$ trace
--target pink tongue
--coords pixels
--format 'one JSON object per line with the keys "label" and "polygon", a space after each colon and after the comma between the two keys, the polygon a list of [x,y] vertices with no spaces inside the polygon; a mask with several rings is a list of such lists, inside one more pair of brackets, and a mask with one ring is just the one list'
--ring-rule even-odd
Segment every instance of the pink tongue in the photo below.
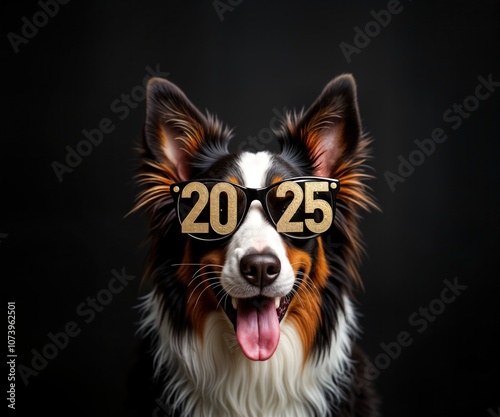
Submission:
{"label": "pink tongue", "polygon": [[263,361],[268,360],[273,354],[277,348],[280,336],[280,328],[279,321],[274,302],[272,299],[239,299],[237,312],[236,331],[237,339],[244,354],[250,359],[256,361],[258,360]]}

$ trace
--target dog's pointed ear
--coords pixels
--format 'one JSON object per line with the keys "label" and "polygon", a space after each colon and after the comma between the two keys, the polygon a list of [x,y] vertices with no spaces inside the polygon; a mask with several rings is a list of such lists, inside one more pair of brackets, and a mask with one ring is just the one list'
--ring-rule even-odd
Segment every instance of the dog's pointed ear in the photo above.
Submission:
{"label": "dog's pointed ear", "polygon": [[[299,115],[289,115],[285,123],[284,130],[281,140],[284,152],[290,151],[290,147],[305,153],[314,175],[329,177],[335,177],[338,168],[341,164],[343,159],[348,159],[357,148],[362,135],[361,125],[357,101],[356,85],[353,77],[349,73],[337,77],[328,83],[319,96],[306,112]],[[301,150],[293,142],[300,142]]]}
{"label": "dog's pointed ear", "polygon": [[189,179],[191,172],[191,159],[201,145],[207,132],[209,122],[205,116],[194,106],[180,89],[172,83],[164,79],[155,77],[150,79],[147,86],[146,117],[144,132],[144,145],[156,161],[162,164],[166,164],[177,176],[180,181]]}

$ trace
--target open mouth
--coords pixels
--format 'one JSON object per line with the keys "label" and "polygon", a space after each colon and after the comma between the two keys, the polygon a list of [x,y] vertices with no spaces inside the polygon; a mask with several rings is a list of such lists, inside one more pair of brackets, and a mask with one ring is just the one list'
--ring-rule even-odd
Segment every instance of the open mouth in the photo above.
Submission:
{"label": "open mouth", "polygon": [[222,303],[223,309],[234,327],[238,342],[242,351],[249,359],[257,361],[264,361],[269,359],[274,353],[278,345],[280,336],[280,323],[286,313],[291,300],[291,295],[281,297],[271,298],[263,296],[259,296],[248,298],[235,298],[228,295]]}

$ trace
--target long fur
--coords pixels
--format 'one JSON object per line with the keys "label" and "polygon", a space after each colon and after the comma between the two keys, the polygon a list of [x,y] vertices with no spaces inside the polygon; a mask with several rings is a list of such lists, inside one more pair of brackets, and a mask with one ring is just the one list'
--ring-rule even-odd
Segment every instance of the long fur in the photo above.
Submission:
{"label": "long fur", "polygon": [[333,403],[339,404],[345,398],[344,389],[352,384],[351,344],[356,332],[355,323],[347,322],[348,317],[352,322],[355,315],[352,305],[346,300],[346,314],[339,314],[337,330],[339,334],[321,362],[312,357],[304,364],[299,360],[290,360],[302,357],[301,343],[295,330],[290,324],[284,324],[278,349],[271,359],[265,362],[249,362],[239,350],[235,336],[224,317],[213,313],[206,322],[203,345],[193,334],[178,340],[166,319],[164,323],[160,323],[162,315],[160,301],[152,293],[142,300],[145,314],[141,330],[146,334],[159,328],[161,332],[157,336],[154,361],[159,378],[163,369],[169,369],[168,381],[164,389],[165,399],[173,410],[182,410],[183,415],[225,417],[238,415],[267,417],[280,416],[299,417],[313,415],[327,416]]}
{"label": "long fur", "polygon": [[[362,131],[357,106],[355,85],[352,77],[344,75],[333,80],[306,112],[288,113],[276,135],[282,149],[281,153],[233,154],[227,151],[232,132],[210,114],[202,115],[176,86],[164,80],[153,79],[148,86],[147,112],[137,181],[141,189],[135,209],[145,211],[148,217],[150,247],[143,283],[151,289],[143,301],[142,335],[151,340],[155,384],[159,385],[161,395],[172,415],[207,416],[376,416],[377,400],[369,383],[363,380],[367,360],[354,344],[358,335],[353,293],[362,285],[358,270],[364,250],[359,227],[360,213],[376,207],[366,184],[368,178],[369,140]],[[329,234],[298,244],[286,238],[272,241],[279,236],[253,211],[235,236],[227,244],[213,245],[193,241],[181,233],[175,214],[170,188],[173,183],[192,178],[232,179],[247,186],[257,178],[263,187],[273,179],[317,174],[340,180],[334,226]],[[246,358],[240,350],[233,328],[220,303],[227,303],[237,268],[228,275],[228,261],[237,259],[235,250],[255,234],[252,227],[269,238],[270,245],[282,251],[280,257],[293,268],[294,281],[290,305],[280,327],[281,337],[276,353],[267,361],[255,362]],[[262,174],[257,175],[255,169],[259,160],[262,165]]]}

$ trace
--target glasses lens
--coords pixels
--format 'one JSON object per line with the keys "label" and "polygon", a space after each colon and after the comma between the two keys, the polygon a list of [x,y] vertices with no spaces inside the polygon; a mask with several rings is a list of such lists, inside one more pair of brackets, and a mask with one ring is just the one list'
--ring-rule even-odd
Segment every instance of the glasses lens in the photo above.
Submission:
{"label": "glasses lens", "polygon": [[327,231],[330,227],[333,221],[335,204],[331,185],[329,181],[325,180],[294,180],[282,182],[269,190],[266,196],[266,202],[269,214],[276,227],[278,232],[288,235],[295,238],[309,238]]}
{"label": "glasses lens", "polygon": [[183,233],[187,233],[194,237],[204,240],[217,240],[226,237],[234,232],[241,223],[246,205],[246,195],[241,189],[227,182],[211,181],[198,182],[194,181],[185,184],[178,197],[177,211]]}

